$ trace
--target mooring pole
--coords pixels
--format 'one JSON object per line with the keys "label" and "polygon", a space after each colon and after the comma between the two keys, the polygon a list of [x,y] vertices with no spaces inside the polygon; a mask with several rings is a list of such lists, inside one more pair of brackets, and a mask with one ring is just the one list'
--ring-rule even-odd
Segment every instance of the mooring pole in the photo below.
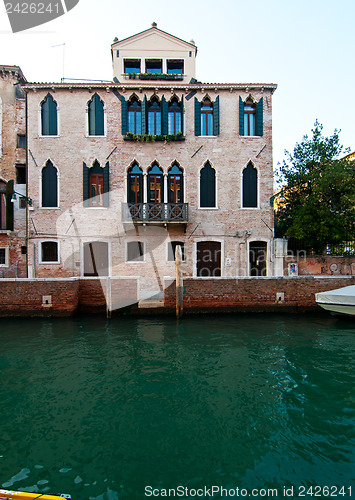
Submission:
{"label": "mooring pole", "polygon": [[111,286],[111,282],[110,277],[107,277],[106,286],[107,293],[106,294],[106,315],[107,319],[111,319],[112,302],[111,293],[112,293]]}
{"label": "mooring pole", "polygon": [[177,319],[181,318],[183,313],[183,285],[182,262],[182,253],[181,246],[177,244],[175,251],[176,276],[176,315]]}

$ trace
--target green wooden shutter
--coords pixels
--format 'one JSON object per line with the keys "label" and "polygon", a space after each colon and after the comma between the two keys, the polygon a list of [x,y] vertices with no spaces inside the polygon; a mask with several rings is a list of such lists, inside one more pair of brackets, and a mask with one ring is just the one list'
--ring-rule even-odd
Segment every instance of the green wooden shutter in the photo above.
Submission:
{"label": "green wooden shutter", "polygon": [[201,104],[195,96],[195,134],[196,136],[200,136],[201,134]]}
{"label": "green wooden shutter", "polygon": [[184,97],[182,94],[181,103],[181,132],[183,135],[184,131]]}
{"label": "green wooden shutter", "polygon": [[220,131],[220,123],[219,104],[219,97],[218,95],[214,103],[213,104],[213,135],[219,135]]}
{"label": "green wooden shutter", "polygon": [[239,95],[239,133],[240,135],[244,135],[244,103],[241,97]]}
{"label": "green wooden shutter", "polygon": [[123,96],[120,97],[121,101],[121,131],[122,135],[126,135],[128,130],[128,106],[127,102],[124,98]]}
{"label": "green wooden shutter", "polygon": [[104,194],[103,199],[103,206],[108,207],[109,205],[109,163],[108,161],[103,169],[103,190]]}
{"label": "green wooden shutter", "polygon": [[50,100],[48,98],[49,102],[49,135],[56,135],[58,134],[57,121],[57,105],[54,101],[51,96],[49,96]]}
{"label": "green wooden shutter", "polygon": [[147,111],[148,109],[147,98],[145,95],[143,101],[142,99],[141,112],[141,119],[142,121],[141,126],[141,133],[144,134],[142,135],[147,134]]}
{"label": "green wooden shutter", "polygon": [[98,95],[95,94],[89,104],[89,135],[104,135],[104,106]]}
{"label": "green wooden shutter", "polygon": [[163,96],[161,100],[161,128],[163,136],[168,134],[168,104],[164,96]]}
{"label": "green wooden shutter", "polygon": [[87,164],[83,163],[83,206],[88,208],[89,204],[90,194],[89,175],[89,168],[85,165]]}
{"label": "green wooden shutter", "polygon": [[215,171],[208,162],[202,169],[200,173],[200,207],[209,207],[214,208],[216,201],[215,178]]}
{"label": "green wooden shutter", "polygon": [[42,170],[42,207],[48,207],[52,208],[58,206],[58,201],[57,170],[49,160],[46,165]]}
{"label": "green wooden shutter", "polygon": [[13,194],[14,181],[13,180],[9,180],[6,185],[6,195],[5,193],[6,201],[6,229],[9,230],[13,231],[14,229],[14,205],[11,201]]}
{"label": "green wooden shutter", "polygon": [[243,171],[243,208],[257,208],[257,170],[249,163],[247,167]]}
{"label": "green wooden shutter", "polygon": [[256,109],[256,135],[261,136],[263,135],[263,99],[262,97],[258,103],[257,102]]}
{"label": "green wooden shutter", "polygon": [[42,135],[57,135],[58,130],[57,125],[57,105],[51,96],[52,95],[48,95],[45,100],[42,104],[41,109],[41,120],[42,122],[41,127]]}
{"label": "green wooden shutter", "polygon": [[41,134],[44,135],[49,135],[49,108],[47,104],[47,99],[42,103],[41,110]]}

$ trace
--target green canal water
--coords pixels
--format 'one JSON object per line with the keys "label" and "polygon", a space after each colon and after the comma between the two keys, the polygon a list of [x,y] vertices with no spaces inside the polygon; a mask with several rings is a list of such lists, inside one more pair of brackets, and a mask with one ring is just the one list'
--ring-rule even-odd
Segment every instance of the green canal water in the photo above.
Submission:
{"label": "green canal water", "polygon": [[[92,317],[69,319],[0,319],[0,488],[8,489],[71,494],[74,500],[107,500],[157,498],[158,490],[176,489],[177,498],[211,498],[211,486],[225,488],[214,492],[213,498],[234,498],[249,495],[254,488],[263,489],[255,498],[271,498],[267,489],[277,489],[277,498],[289,498],[282,489],[293,487],[298,494],[300,486],[333,486],[336,499],[355,498],[354,471],[355,458],[354,409],[355,323],[326,315],[314,316],[241,315],[237,316],[208,316],[187,318],[178,323],[172,318],[117,318],[109,322],[102,318]],[[332,498],[323,489],[319,498]]]}

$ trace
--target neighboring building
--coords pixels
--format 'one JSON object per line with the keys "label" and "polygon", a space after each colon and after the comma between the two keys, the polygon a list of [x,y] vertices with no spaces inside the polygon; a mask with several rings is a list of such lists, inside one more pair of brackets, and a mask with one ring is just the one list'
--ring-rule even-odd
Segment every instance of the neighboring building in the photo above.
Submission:
{"label": "neighboring building", "polygon": [[275,259],[273,231],[273,209],[270,205],[273,189],[272,140],[272,96],[277,86],[273,84],[202,83],[195,80],[195,58],[197,49],[193,42],[185,42],[154,27],[112,44],[114,81],[110,83],[31,83],[26,85],[27,105],[29,165],[28,195],[33,201],[33,209],[30,213],[28,254],[30,273],[35,276],[138,276],[141,297],[162,290],[162,277],[175,277],[173,250],[178,243],[183,247],[184,275],[207,277],[264,276],[280,274]]}
{"label": "neighboring building", "polygon": [[16,201],[12,200],[14,192],[26,195],[26,134],[25,111],[25,95],[21,87],[27,82],[19,66],[10,66],[0,65],[0,277],[26,277],[26,203],[24,198],[17,197]]}

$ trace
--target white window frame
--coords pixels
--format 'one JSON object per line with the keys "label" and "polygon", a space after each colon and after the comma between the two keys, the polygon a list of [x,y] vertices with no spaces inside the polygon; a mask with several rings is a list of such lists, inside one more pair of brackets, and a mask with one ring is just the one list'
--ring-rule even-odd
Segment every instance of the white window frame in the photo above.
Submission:
{"label": "white window frame", "polygon": [[[60,264],[60,241],[55,239],[42,239],[44,240],[39,240],[38,255],[38,263],[44,265],[56,265]],[[53,242],[57,243],[57,250],[58,260],[56,261],[43,261],[42,258],[42,243],[46,243],[48,242]]]}
{"label": "white window frame", "polygon": [[4,249],[5,251],[5,264],[1,264],[0,262],[0,268],[8,268],[9,266],[9,247],[7,246],[0,246],[0,249]]}
{"label": "white window frame", "polygon": [[[133,239],[131,240],[126,241],[125,250],[125,262],[131,264],[135,265],[138,264],[142,264],[146,262],[147,246],[146,242],[142,240]],[[131,243],[135,243],[133,242],[141,243],[143,246],[143,259],[141,260],[128,260],[128,244]]]}

